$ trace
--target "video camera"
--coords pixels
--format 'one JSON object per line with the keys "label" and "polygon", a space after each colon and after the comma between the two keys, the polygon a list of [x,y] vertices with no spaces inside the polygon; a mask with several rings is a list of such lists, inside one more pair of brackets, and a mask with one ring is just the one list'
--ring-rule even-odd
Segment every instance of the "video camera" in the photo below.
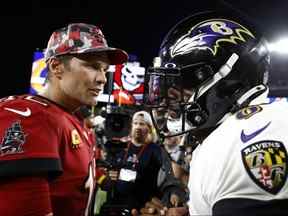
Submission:
{"label": "video camera", "polygon": [[105,140],[101,146],[102,149],[105,153],[105,157],[98,161],[98,165],[110,169],[120,169],[121,163],[121,158],[124,151],[128,143],[127,137],[129,136],[131,117],[130,111],[124,107],[111,107],[105,109],[107,110],[101,114],[105,118],[103,130]]}
{"label": "video camera", "polygon": [[106,118],[104,126],[105,130],[105,134],[108,140],[111,140],[128,136],[129,135],[130,123],[130,119],[131,121],[129,114],[125,114],[120,112],[111,112],[113,113],[108,113],[106,114]]}

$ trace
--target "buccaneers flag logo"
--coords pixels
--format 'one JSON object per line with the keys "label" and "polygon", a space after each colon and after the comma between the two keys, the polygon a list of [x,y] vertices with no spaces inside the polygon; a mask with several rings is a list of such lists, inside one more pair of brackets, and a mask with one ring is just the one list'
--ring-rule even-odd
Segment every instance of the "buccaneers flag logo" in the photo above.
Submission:
{"label": "buccaneers flag logo", "polygon": [[6,131],[1,143],[0,144],[0,154],[1,156],[9,154],[21,153],[24,152],[23,148],[24,142],[25,144],[27,134],[25,134],[22,128],[20,120],[16,122],[14,122]]}

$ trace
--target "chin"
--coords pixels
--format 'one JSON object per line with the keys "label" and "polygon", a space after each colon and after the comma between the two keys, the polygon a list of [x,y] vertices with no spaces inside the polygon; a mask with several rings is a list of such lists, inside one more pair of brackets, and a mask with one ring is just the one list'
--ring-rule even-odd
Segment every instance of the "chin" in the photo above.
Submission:
{"label": "chin", "polygon": [[95,101],[92,101],[88,104],[91,106],[96,106],[98,102],[96,101],[98,100],[93,100]]}
{"label": "chin", "polygon": [[97,104],[97,99],[95,98],[89,98],[88,100],[86,99],[84,104],[88,105],[89,106],[96,106]]}

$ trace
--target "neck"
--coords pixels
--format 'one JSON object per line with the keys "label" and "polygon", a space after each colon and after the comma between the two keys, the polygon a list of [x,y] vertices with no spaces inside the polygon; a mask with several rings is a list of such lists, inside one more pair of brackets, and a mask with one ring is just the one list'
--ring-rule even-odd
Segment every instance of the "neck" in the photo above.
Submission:
{"label": "neck", "polygon": [[132,136],[131,142],[135,145],[137,146],[141,146],[145,144],[145,139],[144,141],[142,137],[136,137]]}
{"label": "neck", "polygon": [[79,107],[80,106],[78,102],[74,100],[67,97],[63,92],[54,86],[53,87],[48,83],[43,92],[38,95],[40,95],[58,104],[63,107],[67,110],[71,112],[72,112],[76,111]]}
{"label": "neck", "polygon": [[132,140],[132,144],[138,147],[143,146],[141,145],[145,145],[142,143],[138,143]]}

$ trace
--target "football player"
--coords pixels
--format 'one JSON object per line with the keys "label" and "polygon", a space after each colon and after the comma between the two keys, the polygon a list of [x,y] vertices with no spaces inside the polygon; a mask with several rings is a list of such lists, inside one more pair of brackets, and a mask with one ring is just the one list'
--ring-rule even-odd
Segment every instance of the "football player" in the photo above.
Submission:
{"label": "football player", "polygon": [[94,151],[95,143],[90,129],[85,127],[83,119],[79,119],[76,113],[82,105],[94,106],[97,102],[97,97],[101,92],[106,82],[106,72],[110,64],[121,64],[127,61],[128,56],[124,50],[109,47],[100,29],[93,25],[82,23],[72,23],[67,26],[57,30],[51,35],[45,54],[48,71],[47,81],[44,91],[37,95],[28,95],[12,96],[2,99],[0,103],[0,116],[1,120],[0,133],[1,138],[0,149],[0,215],[11,216],[27,215],[40,216],[60,216],[67,215],[71,216],[90,215],[91,207],[91,202],[95,184],[95,168]]}
{"label": "football player", "polygon": [[[288,113],[287,101],[281,102],[267,103],[268,86],[269,55],[266,42],[259,29],[247,19],[240,16],[222,11],[205,11],[188,17],[178,23],[171,29],[162,42],[159,54],[154,63],[154,68],[150,69],[146,75],[146,104],[152,108],[152,116],[160,134],[167,129],[174,135],[189,133],[198,138],[199,144],[193,153],[190,165],[190,175],[188,184],[190,195],[188,204],[190,215],[287,215],[288,211],[287,203],[288,199],[287,160],[288,137],[285,131],[288,125],[285,117]],[[144,215],[188,215],[182,207],[178,209],[168,209],[154,200],[140,212]]]}

